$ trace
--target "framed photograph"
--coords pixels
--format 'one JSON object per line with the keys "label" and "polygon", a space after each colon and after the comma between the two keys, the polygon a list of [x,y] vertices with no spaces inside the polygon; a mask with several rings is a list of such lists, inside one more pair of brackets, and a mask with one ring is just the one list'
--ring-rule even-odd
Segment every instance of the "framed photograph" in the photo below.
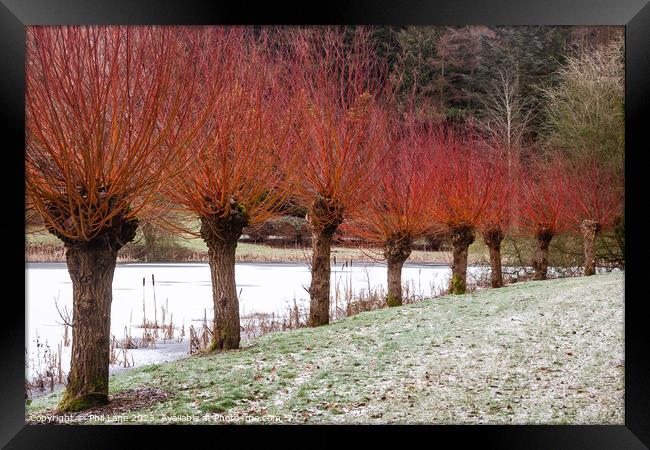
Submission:
{"label": "framed photograph", "polygon": [[650,5],[644,0],[577,2],[378,1],[335,2],[310,11],[289,6],[159,1],[1,1],[0,92],[5,161],[3,233],[6,245],[3,398],[0,440],[8,448],[85,448],[131,444],[133,436],[164,439],[186,424],[211,441],[253,431],[274,438],[309,442],[318,428],[343,438],[353,431],[366,440],[405,430],[425,438],[497,448],[641,449],[650,447],[650,373],[640,271],[644,237],[645,114],[650,103]]}

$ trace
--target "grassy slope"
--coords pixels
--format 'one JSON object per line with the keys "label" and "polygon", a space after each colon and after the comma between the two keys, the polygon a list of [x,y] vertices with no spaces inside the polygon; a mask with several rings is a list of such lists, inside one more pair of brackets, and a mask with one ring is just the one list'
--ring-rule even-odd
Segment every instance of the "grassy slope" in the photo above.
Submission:
{"label": "grassy slope", "polygon": [[[520,283],[496,290],[486,290],[464,296],[444,297],[404,307],[367,312],[337,322],[325,327],[270,334],[250,341],[245,350],[138,368],[111,378],[111,392],[143,386],[160,387],[172,393],[172,397],[145,410],[128,413],[162,415],[218,413],[243,416],[284,415],[293,422],[378,423],[623,423],[623,273],[539,282]],[[27,411],[36,413],[54,405],[58,399],[56,395],[35,401]]]}

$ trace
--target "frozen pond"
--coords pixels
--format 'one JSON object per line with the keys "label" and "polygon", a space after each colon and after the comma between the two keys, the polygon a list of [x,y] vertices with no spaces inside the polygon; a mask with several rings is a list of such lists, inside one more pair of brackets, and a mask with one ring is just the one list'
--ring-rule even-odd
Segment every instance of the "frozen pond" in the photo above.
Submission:
{"label": "frozen pond", "polygon": [[[127,351],[128,361],[136,366],[186,356],[189,350],[188,335],[189,326],[200,327],[205,316],[212,319],[212,299],[209,266],[205,263],[171,263],[167,264],[119,264],[114,274],[111,331],[118,340],[124,337],[126,328],[132,336],[142,336],[143,302],[147,320],[154,322],[154,291],[151,280],[155,277],[156,316],[160,324],[162,317],[162,307],[166,305],[166,322],[173,319],[175,340],[157,343],[155,349],[135,349]],[[26,330],[27,362],[38,358],[38,352],[43,352],[46,344],[54,354],[63,340],[64,326],[58,311],[72,310],[72,286],[65,263],[27,263],[26,268]],[[306,308],[308,304],[309,268],[303,263],[241,263],[236,265],[236,279],[242,316],[253,313],[285,313],[288,306],[294,303]],[[363,291],[386,288],[386,266],[380,263],[332,266],[332,303],[341,302],[345,295],[357,294]],[[405,264],[403,271],[403,281],[411,294],[428,297],[447,287],[451,269],[445,265]],[[61,346],[61,367],[66,374],[69,367],[70,347]],[[179,342],[178,336],[184,326],[185,338]],[[470,275],[485,268],[469,268]],[[35,346],[37,333],[41,347]],[[116,364],[111,371],[120,370]]]}

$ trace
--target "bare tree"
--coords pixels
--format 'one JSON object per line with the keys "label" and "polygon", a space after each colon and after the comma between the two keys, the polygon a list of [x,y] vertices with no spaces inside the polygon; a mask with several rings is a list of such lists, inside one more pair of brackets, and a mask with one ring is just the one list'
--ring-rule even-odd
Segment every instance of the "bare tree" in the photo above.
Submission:
{"label": "bare tree", "polygon": [[[534,110],[531,98],[522,96],[519,81],[519,71],[517,65],[512,65],[497,68],[495,78],[488,82],[484,93],[476,96],[483,106],[483,116],[477,120],[478,127],[487,137],[486,142],[499,157],[505,156],[507,184],[515,186],[518,182],[516,169],[521,161],[521,150],[524,145],[525,136],[528,130],[528,126],[533,117]],[[518,209],[516,196],[512,196],[510,200],[511,204],[509,209],[512,214]],[[511,216],[511,222],[515,223],[514,216]]]}
{"label": "bare tree", "polygon": [[521,146],[534,110],[530,100],[520,94],[518,68],[510,66],[497,68],[497,76],[488,85],[485,93],[477,97],[484,107],[484,116],[478,120],[480,127],[487,135],[493,143],[498,145],[515,158],[518,150]]}

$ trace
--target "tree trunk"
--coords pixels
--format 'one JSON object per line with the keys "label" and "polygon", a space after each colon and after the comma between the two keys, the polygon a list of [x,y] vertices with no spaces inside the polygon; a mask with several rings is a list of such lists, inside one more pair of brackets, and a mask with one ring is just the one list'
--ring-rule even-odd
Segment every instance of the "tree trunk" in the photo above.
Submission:
{"label": "tree trunk", "polygon": [[595,249],[594,245],[596,236],[600,232],[601,226],[597,221],[586,219],[581,223],[581,230],[583,234],[584,242],[584,272],[585,276],[590,276],[595,274]]}
{"label": "tree trunk", "polygon": [[536,257],[533,263],[534,274],[533,279],[536,280],[547,280],[549,246],[554,234],[545,228],[538,231],[536,235],[537,241],[537,250]]}
{"label": "tree trunk", "polygon": [[309,326],[314,327],[329,324],[330,283],[331,269],[330,264],[331,244],[334,233],[327,230],[320,230],[313,233],[312,238],[311,284],[309,289],[310,297]]}
{"label": "tree trunk", "polygon": [[66,412],[77,411],[108,403],[108,396],[110,336],[110,320],[112,296],[112,283],[118,251],[122,246],[134,238],[137,225],[135,220],[125,222],[118,217],[113,220],[115,225],[103,234],[89,242],[77,242],[65,241],[67,267],[72,281],[73,293],[73,313],[71,366],[64,394],[58,406],[59,410]]}
{"label": "tree trunk", "polygon": [[331,245],[334,233],[343,220],[343,209],[332,199],[319,197],[312,203],[307,215],[307,220],[312,231],[312,241],[311,282],[309,290],[310,298],[310,307],[308,325],[313,327],[329,324],[330,286],[330,278],[331,272],[330,261]]}
{"label": "tree trunk", "polygon": [[467,264],[468,254],[468,247],[474,242],[475,236],[472,227],[465,225],[451,227],[452,252],[453,256],[452,269],[452,275],[450,289],[450,294],[462,294],[466,293]]}
{"label": "tree trunk", "polygon": [[494,288],[498,288],[503,286],[503,281],[500,249],[501,243],[504,237],[503,230],[499,227],[493,227],[483,231],[483,237],[484,241],[488,247],[489,251],[491,271],[491,286]]}
{"label": "tree trunk", "polygon": [[396,236],[388,240],[385,244],[384,255],[387,260],[387,285],[388,287],[387,300],[388,307],[401,306],[403,302],[401,277],[403,265],[406,260],[410,255],[412,250],[412,240],[410,236]]}
{"label": "tree trunk", "polygon": [[211,275],[213,298],[214,315],[212,340],[210,350],[218,350],[236,349],[240,346],[240,328],[239,305],[236,289],[235,276],[235,254],[237,243],[236,239],[235,242],[217,241],[209,246],[209,264]]}
{"label": "tree trunk", "polygon": [[236,290],[235,271],[235,254],[238,240],[242,233],[243,228],[248,224],[248,217],[240,209],[234,208],[228,217],[217,216],[201,218],[201,235],[208,247],[209,264],[211,275],[214,315],[210,351],[235,349],[239,348],[240,340],[240,327],[239,304]]}

